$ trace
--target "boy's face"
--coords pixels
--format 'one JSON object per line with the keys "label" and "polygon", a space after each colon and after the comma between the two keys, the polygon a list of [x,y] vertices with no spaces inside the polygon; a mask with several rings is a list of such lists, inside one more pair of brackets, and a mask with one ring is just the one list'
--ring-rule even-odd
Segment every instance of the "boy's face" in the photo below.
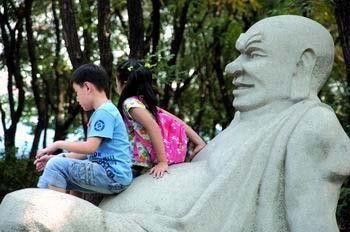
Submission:
{"label": "boy's face", "polygon": [[84,83],[83,86],[81,86],[75,83],[73,83],[73,88],[77,96],[77,98],[76,96],[78,102],[85,112],[86,111],[93,110],[93,105],[92,107],[91,101],[89,97],[90,96],[89,94],[88,87],[87,83]]}

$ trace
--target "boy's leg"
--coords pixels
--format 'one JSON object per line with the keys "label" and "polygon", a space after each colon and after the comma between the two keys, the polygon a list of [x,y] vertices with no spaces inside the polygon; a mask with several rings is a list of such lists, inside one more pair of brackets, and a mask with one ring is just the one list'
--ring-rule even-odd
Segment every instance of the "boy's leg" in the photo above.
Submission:
{"label": "boy's leg", "polygon": [[41,177],[40,178],[37,186],[40,188],[56,188],[65,190],[67,186],[68,174],[69,163],[67,159],[58,155],[49,160],[47,164]]}
{"label": "boy's leg", "polygon": [[[56,159],[55,161],[51,161],[51,162],[46,168],[48,173],[49,171],[54,173],[58,176],[62,174],[63,173],[67,173],[62,176],[67,176],[68,174],[67,172],[62,170],[63,169],[64,169],[68,170],[69,162],[66,158],[65,160],[62,154],[64,153],[62,153],[56,156],[57,157],[61,157],[61,159],[57,161],[57,158]],[[53,182],[48,178],[46,173],[43,173],[42,178],[41,176],[38,185],[39,188],[47,188],[60,192],[68,193],[74,196],[82,198],[82,192],[71,190],[71,191],[61,188],[58,187],[49,183]],[[53,166],[52,162],[56,163]],[[49,169],[53,169],[54,170],[49,170]]]}
{"label": "boy's leg", "polygon": [[64,193],[66,193],[66,190],[61,188],[56,187],[49,184],[48,187],[49,189]]}
{"label": "boy's leg", "polygon": [[81,160],[72,163],[69,167],[70,178],[68,182],[68,187],[66,188],[86,192],[91,192],[107,194],[111,194],[119,192],[123,190],[127,187],[112,180],[108,177],[104,168],[100,165],[96,163],[86,160],[82,161]]}
{"label": "boy's leg", "polygon": [[111,194],[119,192],[123,190],[128,187],[111,180],[106,174],[104,168],[100,165],[96,163],[91,162],[87,160],[82,160],[74,159],[63,157],[59,155],[50,159],[45,168],[43,174],[40,178],[38,184],[38,188],[46,188],[53,187],[65,190],[76,190],[82,192],[94,192],[107,194]]}

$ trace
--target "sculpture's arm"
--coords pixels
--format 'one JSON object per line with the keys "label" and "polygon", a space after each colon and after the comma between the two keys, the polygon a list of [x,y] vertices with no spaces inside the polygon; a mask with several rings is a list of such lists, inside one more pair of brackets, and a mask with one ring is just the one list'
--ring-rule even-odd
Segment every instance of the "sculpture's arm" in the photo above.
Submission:
{"label": "sculpture's arm", "polygon": [[323,107],[317,107],[310,110],[303,118],[297,126],[292,134],[287,147],[286,162],[286,172],[285,176],[286,180],[285,190],[286,208],[287,220],[291,231],[295,232],[310,231],[338,231],[338,229],[335,217],[335,213],[341,185],[345,178],[350,173],[350,141],[340,125],[334,113],[328,109]]}

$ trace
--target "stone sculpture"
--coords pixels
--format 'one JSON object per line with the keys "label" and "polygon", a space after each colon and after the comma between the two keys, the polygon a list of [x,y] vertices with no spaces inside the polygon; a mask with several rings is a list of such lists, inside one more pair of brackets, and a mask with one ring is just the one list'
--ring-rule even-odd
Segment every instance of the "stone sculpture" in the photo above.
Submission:
{"label": "stone sculpture", "polygon": [[78,198],[48,190],[26,189],[8,194],[0,205],[0,227],[2,231],[19,231],[22,227],[30,230],[71,231],[152,231],[156,232],[173,231],[203,232],[222,231],[242,232],[247,231],[273,232],[338,231],[335,213],[341,185],[350,172],[350,140],[340,125],[332,109],[319,101],[317,95],[329,76],[333,64],[334,47],[332,38],[326,29],[316,22],[300,16],[285,15],[266,18],[256,23],[236,41],[236,48],[242,53],[238,58],[226,66],[226,73],[232,75],[235,85],[233,106],[238,110],[231,124],[208,144],[192,162],[172,166],[168,175],[156,180],[147,175],[139,176],[130,187],[118,196],[106,197],[98,208]]}

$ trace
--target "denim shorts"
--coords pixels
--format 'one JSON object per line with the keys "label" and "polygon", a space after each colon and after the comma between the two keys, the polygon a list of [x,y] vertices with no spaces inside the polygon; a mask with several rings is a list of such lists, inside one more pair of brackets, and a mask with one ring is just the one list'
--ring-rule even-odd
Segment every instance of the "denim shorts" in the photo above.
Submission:
{"label": "denim shorts", "polygon": [[60,154],[50,159],[47,163],[44,170],[42,175],[39,180],[37,186],[40,188],[48,188],[49,185],[60,188],[68,190],[74,190],[82,192],[92,192],[106,194],[111,194],[118,193],[124,190],[127,186],[121,184],[111,179],[106,175],[106,171],[102,166],[97,163],[86,160],[81,160],[70,158],[64,157]]}

